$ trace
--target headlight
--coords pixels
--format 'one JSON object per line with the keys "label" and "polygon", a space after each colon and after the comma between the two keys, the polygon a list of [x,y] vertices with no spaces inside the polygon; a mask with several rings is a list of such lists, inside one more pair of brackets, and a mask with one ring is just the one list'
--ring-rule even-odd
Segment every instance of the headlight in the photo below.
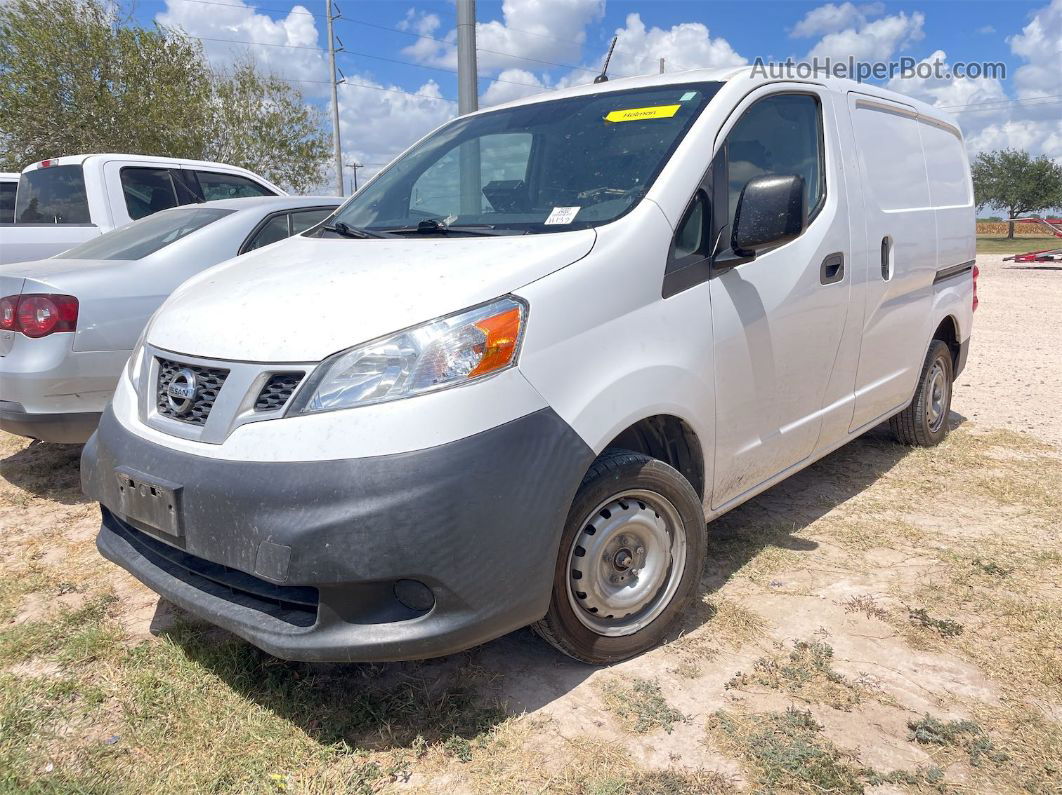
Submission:
{"label": "headlight", "polygon": [[516,298],[506,297],[493,302],[423,324],[336,354],[322,363],[291,411],[304,414],[348,408],[404,398],[466,383],[511,367],[515,363],[526,319],[527,306]]}

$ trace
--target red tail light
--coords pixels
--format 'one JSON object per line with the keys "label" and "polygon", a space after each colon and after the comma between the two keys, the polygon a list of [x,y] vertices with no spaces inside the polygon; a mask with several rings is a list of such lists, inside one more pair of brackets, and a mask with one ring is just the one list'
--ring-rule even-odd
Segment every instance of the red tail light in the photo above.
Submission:
{"label": "red tail light", "polygon": [[20,331],[27,337],[38,338],[59,332],[72,332],[76,330],[79,305],[75,297],[67,295],[41,294],[25,294],[20,296],[8,296],[0,299],[0,330],[9,331]]}
{"label": "red tail light", "polygon": [[979,305],[979,301],[977,291],[977,281],[979,274],[979,268],[974,264],[973,271],[973,287],[972,310],[976,311]]}
{"label": "red tail light", "polygon": [[17,312],[18,296],[7,296],[0,299],[0,330],[7,331],[13,331],[18,329],[17,318]]}

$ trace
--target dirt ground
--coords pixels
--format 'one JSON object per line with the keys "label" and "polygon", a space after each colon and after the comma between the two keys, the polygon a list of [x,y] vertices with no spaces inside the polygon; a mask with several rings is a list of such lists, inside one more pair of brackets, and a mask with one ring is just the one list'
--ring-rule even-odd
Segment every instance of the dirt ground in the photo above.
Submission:
{"label": "dirt ground", "polygon": [[958,380],[949,439],[937,449],[909,451],[878,429],[709,525],[709,556],[699,600],[671,641],[639,658],[607,668],[586,667],[557,654],[526,629],[453,658],[395,665],[307,665],[278,662],[221,632],[191,621],[96,554],[93,542],[99,514],[78,494],[77,449],[0,436],[0,791],[151,791],[706,793],[723,792],[1062,792],[1062,267],[1011,267],[998,256],[979,256],[981,300],[968,367]]}

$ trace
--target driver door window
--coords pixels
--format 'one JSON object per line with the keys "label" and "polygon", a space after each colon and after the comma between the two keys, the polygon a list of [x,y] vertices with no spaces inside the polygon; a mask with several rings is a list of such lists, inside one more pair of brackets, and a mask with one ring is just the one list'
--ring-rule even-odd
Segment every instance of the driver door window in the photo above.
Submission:
{"label": "driver door window", "polygon": [[809,220],[814,216],[825,196],[824,159],[821,113],[817,98],[804,94],[779,94],[762,99],[747,110],[727,135],[724,151],[727,163],[728,233],[732,231],[737,204],[742,190],[751,179],[764,175],[800,175],[804,179]]}

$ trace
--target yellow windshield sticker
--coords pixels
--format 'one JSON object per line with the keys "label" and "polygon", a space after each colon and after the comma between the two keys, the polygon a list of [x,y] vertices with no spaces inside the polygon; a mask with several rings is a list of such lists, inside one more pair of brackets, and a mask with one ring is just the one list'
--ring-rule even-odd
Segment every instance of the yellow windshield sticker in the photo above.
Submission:
{"label": "yellow windshield sticker", "polygon": [[607,122],[625,122],[659,118],[672,118],[680,108],[680,104],[610,111],[604,118]]}

